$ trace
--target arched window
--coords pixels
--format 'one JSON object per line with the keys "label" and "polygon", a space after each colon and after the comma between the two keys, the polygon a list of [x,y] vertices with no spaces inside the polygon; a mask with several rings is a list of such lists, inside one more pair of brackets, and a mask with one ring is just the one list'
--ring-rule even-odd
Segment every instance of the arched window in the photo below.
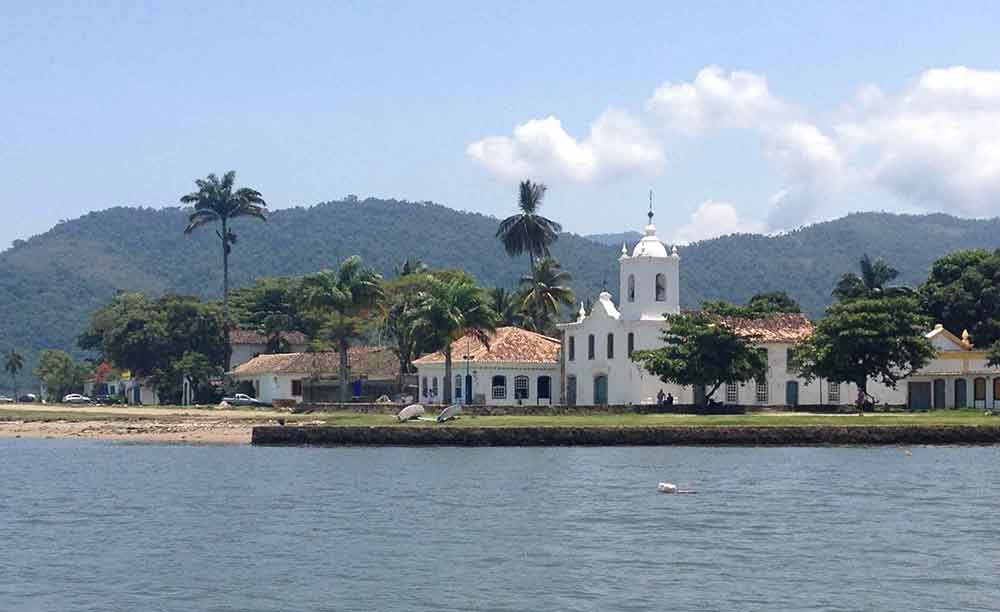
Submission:
{"label": "arched window", "polygon": [[588,359],[592,361],[595,357],[595,337],[592,333],[588,337]]}
{"label": "arched window", "polygon": [[627,336],[627,355],[630,359],[634,351],[634,333],[629,332]]}
{"label": "arched window", "polygon": [[527,399],[529,395],[529,380],[527,376],[519,375],[514,378],[515,393],[514,395],[515,399]]}
{"label": "arched window", "polygon": [[614,334],[610,332],[607,336],[607,359],[614,359]]}
{"label": "arched window", "polygon": [[428,380],[425,375],[421,380],[421,394],[424,398],[428,397]]}
{"label": "arched window", "polygon": [[459,375],[455,375],[455,390],[454,395],[456,399],[462,399],[462,377]]}
{"label": "arched window", "polygon": [[438,395],[438,379],[436,376],[431,378],[431,397],[435,399]]}
{"label": "arched window", "polygon": [[492,377],[492,399],[506,399],[507,394],[506,377],[502,375],[496,375]]}
{"label": "arched window", "polygon": [[666,301],[666,276],[662,273],[658,273],[655,278],[655,300],[658,302]]}
{"label": "arched window", "polygon": [[629,274],[627,282],[627,301],[631,303],[635,301],[635,279],[634,275]]}
{"label": "arched window", "polygon": [[568,351],[568,361],[575,361],[575,336],[569,336],[568,343],[569,344]]}
{"label": "arched window", "polygon": [[981,377],[974,379],[974,385],[973,383],[974,391],[974,408],[984,408],[986,405],[986,379]]}

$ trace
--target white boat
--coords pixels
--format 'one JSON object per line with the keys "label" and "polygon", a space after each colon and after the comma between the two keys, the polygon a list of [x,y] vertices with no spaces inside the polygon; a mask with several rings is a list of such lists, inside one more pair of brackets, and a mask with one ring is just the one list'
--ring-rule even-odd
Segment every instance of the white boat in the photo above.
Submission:
{"label": "white boat", "polygon": [[425,413],[424,407],[420,404],[414,404],[407,406],[396,415],[399,422],[403,422],[419,418],[419,417]]}
{"label": "white boat", "polygon": [[441,412],[437,417],[437,422],[444,422],[456,418],[461,411],[461,404],[452,404],[445,408]]}

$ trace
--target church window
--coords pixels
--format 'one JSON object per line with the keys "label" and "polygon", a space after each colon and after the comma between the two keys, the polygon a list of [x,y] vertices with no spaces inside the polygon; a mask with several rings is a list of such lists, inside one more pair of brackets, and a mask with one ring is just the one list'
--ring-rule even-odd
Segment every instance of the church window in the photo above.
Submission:
{"label": "church window", "polygon": [[630,359],[634,351],[634,333],[629,332],[627,336],[627,355]]}
{"label": "church window", "polygon": [[655,300],[659,302],[666,301],[666,278],[664,274],[660,273],[655,276]]}
{"label": "church window", "polygon": [[502,375],[496,375],[492,377],[492,399],[505,399],[507,394],[506,377]]}
{"label": "church window", "polygon": [[529,381],[527,376],[519,375],[514,378],[515,394],[515,399],[527,399],[529,395]]}
{"label": "church window", "polygon": [[575,339],[574,335],[569,337],[568,360],[571,361],[575,361]]}
{"label": "church window", "polygon": [[454,394],[456,399],[461,399],[462,395],[462,377],[458,374],[455,378],[455,392]]}
{"label": "church window", "polygon": [[630,303],[635,301],[635,279],[634,275],[629,275],[627,282],[627,299]]}
{"label": "church window", "polygon": [[762,381],[757,381],[756,386],[756,401],[759,403],[766,403],[768,400],[768,385],[766,380]]}
{"label": "church window", "polygon": [[828,381],[828,399],[829,403],[834,404],[839,404],[841,400],[840,387],[841,389],[840,383],[835,381]]}
{"label": "church window", "polygon": [[431,398],[437,397],[438,393],[438,379],[436,376],[431,378]]}
{"label": "church window", "polygon": [[738,395],[739,385],[735,383],[726,383],[726,402],[732,404],[738,403]]}
{"label": "church window", "polygon": [[614,334],[610,332],[607,336],[607,359],[614,359]]}
{"label": "church window", "polygon": [[588,359],[592,361],[595,357],[595,337],[592,333],[588,337]]}

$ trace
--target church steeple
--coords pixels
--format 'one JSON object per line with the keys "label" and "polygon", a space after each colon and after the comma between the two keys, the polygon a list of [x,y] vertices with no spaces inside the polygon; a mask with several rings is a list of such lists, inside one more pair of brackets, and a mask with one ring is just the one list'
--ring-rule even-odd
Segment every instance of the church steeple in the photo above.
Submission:
{"label": "church steeple", "polygon": [[650,188],[649,195],[649,210],[647,214],[648,218],[648,224],[651,225],[653,224],[653,218],[654,214],[653,209],[653,192]]}

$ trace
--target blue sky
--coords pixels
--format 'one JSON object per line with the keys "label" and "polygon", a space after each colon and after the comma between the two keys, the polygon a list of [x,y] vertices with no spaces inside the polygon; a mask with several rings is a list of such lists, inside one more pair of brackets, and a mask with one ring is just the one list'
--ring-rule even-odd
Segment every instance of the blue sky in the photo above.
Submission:
{"label": "blue sky", "polygon": [[1000,48],[997,3],[695,3],[651,2],[614,7],[608,3],[203,3],[77,3],[0,2],[0,212],[0,247],[45,230],[59,220],[115,205],[173,206],[198,176],[235,168],[241,181],[261,190],[273,208],[306,205],[351,194],[435,201],[450,207],[499,215],[513,211],[518,177],[538,179],[550,185],[544,211],[572,232],[617,232],[641,227],[648,189],[655,190],[660,235],[684,242],[730,231],[777,231],[858,209],[941,210],[967,216],[992,216],[1000,212]]}

